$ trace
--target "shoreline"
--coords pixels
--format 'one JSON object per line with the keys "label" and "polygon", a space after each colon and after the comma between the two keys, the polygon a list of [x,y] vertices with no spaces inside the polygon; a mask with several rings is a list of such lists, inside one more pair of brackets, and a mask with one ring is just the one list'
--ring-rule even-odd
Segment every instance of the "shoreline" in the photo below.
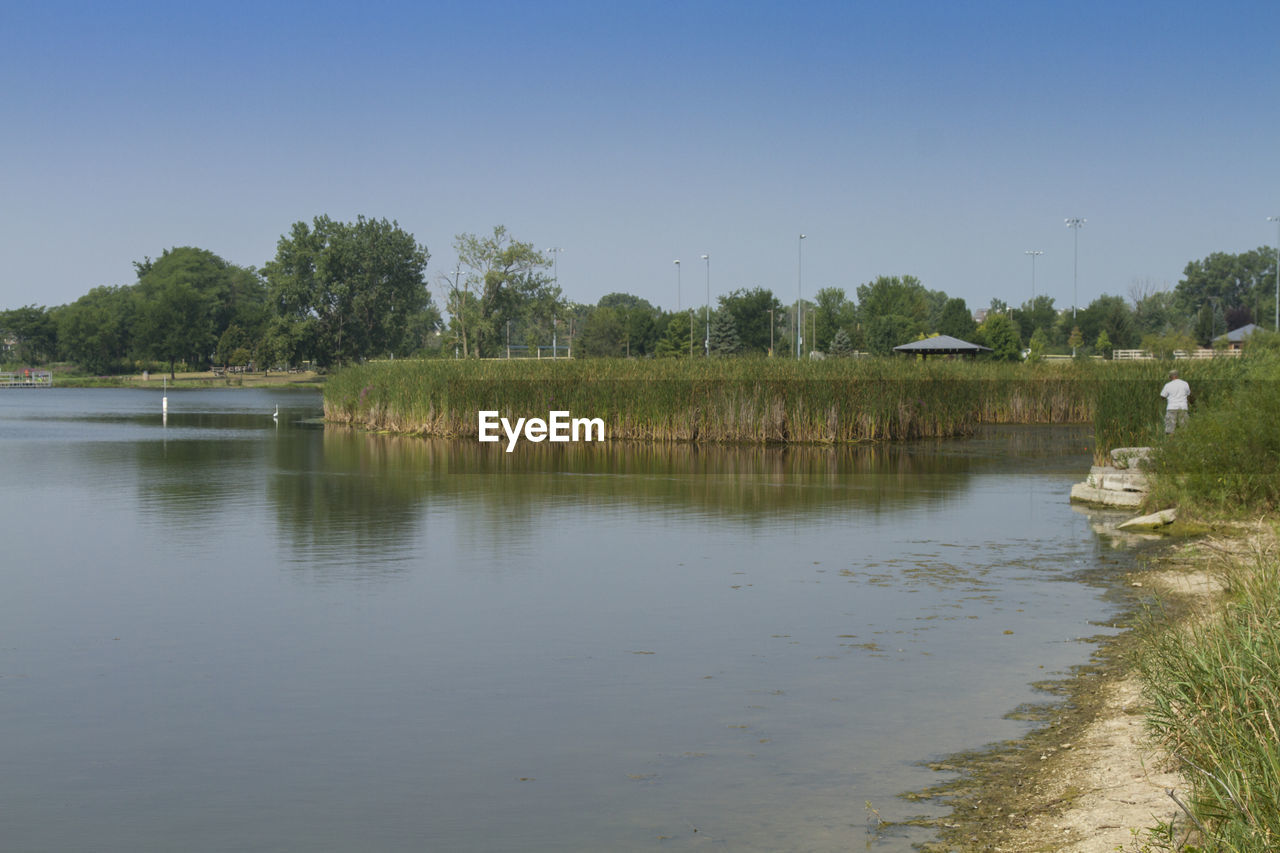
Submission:
{"label": "shoreline", "polygon": [[1048,705],[1045,722],[1022,738],[929,764],[933,769],[960,772],[960,777],[907,797],[943,799],[952,813],[934,823],[940,838],[921,847],[925,853],[975,853],[979,851],[1102,853],[1150,849],[1151,830],[1161,824],[1180,840],[1191,826],[1180,804],[1188,802],[1187,784],[1166,753],[1149,739],[1137,655],[1150,635],[1186,624],[1219,606],[1222,587],[1210,565],[1213,550],[1232,552],[1264,532],[1260,525],[1238,525],[1222,534],[1230,537],[1225,547],[1205,538],[1160,543],[1145,568],[1115,575],[1107,594],[1123,596],[1126,604],[1116,620],[1125,630],[1102,641],[1089,662],[1076,668],[1066,679],[1041,686],[1062,698]]}
{"label": "shoreline", "polygon": [[126,374],[104,377],[70,376],[54,376],[53,388],[127,388],[160,389],[166,387],[170,389],[294,387],[318,390],[323,388],[325,378],[313,371],[263,373],[217,374],[211,371],[179,372],[172,380],[167,373],[152,374],[147,378],[140,374]]}

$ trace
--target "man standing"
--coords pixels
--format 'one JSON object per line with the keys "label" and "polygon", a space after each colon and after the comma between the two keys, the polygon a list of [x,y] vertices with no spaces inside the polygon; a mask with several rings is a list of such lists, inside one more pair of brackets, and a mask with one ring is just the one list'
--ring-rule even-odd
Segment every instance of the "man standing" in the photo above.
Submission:
{"label": "man standing", "polygon": [[1174,370],[1169,373],[1169,381],[1162,387],[1161,396],[1167,400],[1167,407],[1165,417],[1165,435],[1171,434],[1179,426],[1185,423],[1188,418],[1188,402],[1191,392],[1188,383],[1180,379],[1178,371]]}

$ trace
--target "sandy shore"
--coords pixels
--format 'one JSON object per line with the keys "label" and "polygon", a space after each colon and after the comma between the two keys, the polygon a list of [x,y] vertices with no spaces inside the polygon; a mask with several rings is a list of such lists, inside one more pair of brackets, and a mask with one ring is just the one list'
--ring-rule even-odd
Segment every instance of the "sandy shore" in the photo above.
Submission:
{"label": "sandy shore", "polygon": [[[1081,669],[1061,690],[1067,698],[1052,718],[1026,739],[989,752],[959,758],[954,764],[968,773],[965,779],[936,791],[951,800],[955,812],[941,827],[943,841],[924,847],[928,851],[982,851],[1088,853],[1142,850],[1150,829],[1160,824],[1170,826],[1181,841],[1191,824],[1175,799],[1187,801],[1184,781],[1166,754],[1148,739],[1141,685],[1131,666],[1139,638],[1133,630],[1104,645],[1091,665]],[[1123,581],[1137,594],[1158,596],[1174,619],[1196,619],[1215,604],[1220,587],[1210,567],[1215,553],[1250,547],[1243,541],[1237,544],[1217,542],[1171,545],[1150,571],[1131,575]]]}

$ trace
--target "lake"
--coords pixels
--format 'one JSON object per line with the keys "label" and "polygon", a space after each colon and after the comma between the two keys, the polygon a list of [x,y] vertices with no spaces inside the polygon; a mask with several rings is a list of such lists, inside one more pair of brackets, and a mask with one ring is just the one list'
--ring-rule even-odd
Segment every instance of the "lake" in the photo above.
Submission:
{"label": "lake", "polygon": [[160,390],[0,390],[0,516],[4,521],[0,702],[6,733],[0,748],[0,827],[6,851],[686,851],[901,851],[930,836],[927,829],[872,830],[866,803],[892,821],[946,810],[896,796],[944,780],[920,763],[1024,734],[1030,724],[1005,718],[1016,706],[1049,698],[1030,686],[1086,662],[1117,609],[1085,575],[1133,560],[1091,530],[1092,515],[1068,505],[1068,488],[1089,470],[1085,427],[992,428],[971,439],[843,448],[738,448],[655,445],[492,445],[360,434],[302,423],[321,414],[319,393],[275,390],[170,390],[164,418]]}

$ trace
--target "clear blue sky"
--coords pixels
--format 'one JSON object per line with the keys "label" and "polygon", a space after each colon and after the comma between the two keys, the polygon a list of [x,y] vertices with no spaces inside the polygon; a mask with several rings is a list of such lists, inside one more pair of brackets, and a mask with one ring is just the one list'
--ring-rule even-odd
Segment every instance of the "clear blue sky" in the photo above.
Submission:
{"label": "clear blue sky", "polygon": [[1065,217],[1087,218],[1079,237],[1079,305],[1104,292],[1126,296],[1135,280],[1173,287],[1190,259],[1275,244],[1280,200],[1280,2],[1262,2],[914,2],[536,2],[361,2],[72,3],[0,1],[0,308],[69,303],[94,286],[133,282],[132,262],[182,244],[207,248],[236,264],[262,266],[292,222],[320,215],[395,219],[431,251],[430,279],[454,268],[453,236],[504,225],[520,240],[561,248],[558,278],[567,298],[584,303],[621,290],[674,309],[679,257],[685,306],[705,300],[709,252],[711,295],[763,285],[790,302],[798,287],[797,236],[803,231],[803,289],[855,287],[880,275],[910,274],[979,308],[995,296],[1017,304],[1030,296],[1033,248],[1037,291],[1072,305],[1073,242]]}

